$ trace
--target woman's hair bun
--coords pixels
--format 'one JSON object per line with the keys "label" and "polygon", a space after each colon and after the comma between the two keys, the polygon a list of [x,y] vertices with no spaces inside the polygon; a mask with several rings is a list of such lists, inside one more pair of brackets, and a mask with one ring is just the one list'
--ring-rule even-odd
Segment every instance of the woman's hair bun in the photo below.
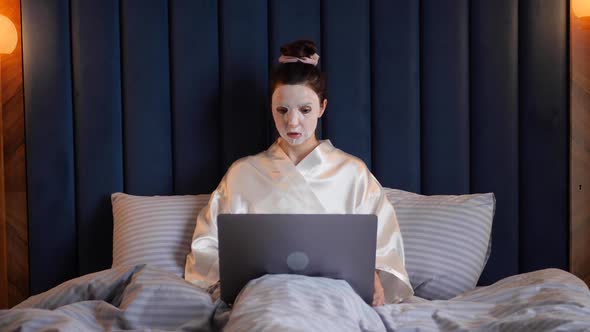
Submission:
{"label": "woman's hair bun", "polygon": [[289,85],[304,85],[312,89],[318,96],[320,103],[326,98],[326,85],[323,73],[319,70],[318,65],[319,56],[317,53],[317,46],[312,40],[297,40],[284,45],[280,49],[281,55],[278,60],[278,64],[273,69],[270,76],[271,86],[271,96],[278,85],[282,84]]}
{"label": "woman's hair bun", "polygon": [[309,57],[317,53],[317,46],[313,41],[309,40],[299,40],[283,45],[280,49],[281,55],[301,58],[305,57]]}

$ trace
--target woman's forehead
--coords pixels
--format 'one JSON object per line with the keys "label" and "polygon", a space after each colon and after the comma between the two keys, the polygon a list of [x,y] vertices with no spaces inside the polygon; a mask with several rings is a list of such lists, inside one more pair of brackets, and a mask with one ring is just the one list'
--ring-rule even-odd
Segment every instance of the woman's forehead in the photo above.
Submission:
{"label": "woman's forehead", "polygon": [[302,103],[303,102],[318,102],[319,104],[319,99],[317,95],[314,90],[305,85],[278,85],[275,89],[273,93],[272,99],[277,101]]}

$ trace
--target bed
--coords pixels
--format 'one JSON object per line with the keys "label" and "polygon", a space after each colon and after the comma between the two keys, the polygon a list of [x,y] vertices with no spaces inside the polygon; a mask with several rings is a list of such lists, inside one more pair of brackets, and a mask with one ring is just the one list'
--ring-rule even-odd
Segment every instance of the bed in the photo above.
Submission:
{"label": "bed", "polygon": [[[549,1],[541,7],[534,1],[455,2],[423,1],[206,1],[21,1],[26,128],[30,285],[33,296],[11,310],[0,312],[0,329],[127,330],[292,330],[454,330],[589,330],[590,296],[587,285],[568,272],[568,99],[567,2]],[[447,284],[449,273],[432,286],[416,281],[417,296],[404,303],[374,309],[361,302],[343,281],[289,275],[265,276],[251,282],[231,309],[182,279],[179,258],[187,253],[193,218],[183,217],[168,236],[183,238],[166,247],[165,257],[140,255],[122,244],[131,242],[121,232],[117,211],[126,199],[170,199],[183,206],[181,212],[193,217],[233,160],[268,148],[274,137],[268,106],[268,72],[282,43],[301,37],[319,41],[322,69],[328,73],[329,107],[318,134],[338,147],[363,159],[385,188],[398,213],[411,217],[421,203],[454,199],[487,209],[485,213],[464,213],[465,205],[457,209],[456,228],[485,215],[480,238],[465,236],[478,250],[456,272],[463,282]],[[412,257],[413,249],[407,253],[418,277],[421,268],[440,266],[431,254]],[[170,217],[158,225],[170,227]]]}
{"label": "bed", "polygon": [[552,268],[511,276],[488,286],[475,287],[491,252],[490,237],[496,202],[494,194],[446,195],[426,196],[390,188],[383,188],[388,198],[395,206],[406,249],[406,266],[415,294],[401,303],[374,307],[367,305],[345,281],[292,274],[265,275],[251,281],[244,287],[231,308],[219,299],[218,295],[183,280],[185,258],[192,238],[192,231],[196,215],[208,203],[209,195],[142,196],[117,193],[112,195],[114,221],[113,242],[113,268],[79,277],[26,300],[11,310],[0,312],[0,330],[32,330],[43,329],[66,330],[154,330],[299,331],[373,331],[440,330],[581,331],[590,329],[590,290],[582,280],[563,270]]}
{"label": "bed", "polygon": [[207,204],[210,195],[140,196],[115,192],[111,197],[114,218],[113,237],[113,268],[75,278],[27,300],[10,310],[0,311],[0,330],[110,330],[263,331],[375,331],[436,330],[582,331],[590,329],[590,291],[584,282],[570,273],[556,268],[544,269],[505,278],[489,286],[475,287],[492,251],[490,238],[496,205],[495,194],[435,195],[425,196],[397,189],[384,188],[387,198],[395,207],[406,250],[406,266],[415,294],[401,303],[372,307],[365,303],[345,281],[292,274],[265,275],[251,281],[244,287],[232,307],[219,300],[219,294],[196,286],[183,279],[185,259],[189,250],[196,216]]}

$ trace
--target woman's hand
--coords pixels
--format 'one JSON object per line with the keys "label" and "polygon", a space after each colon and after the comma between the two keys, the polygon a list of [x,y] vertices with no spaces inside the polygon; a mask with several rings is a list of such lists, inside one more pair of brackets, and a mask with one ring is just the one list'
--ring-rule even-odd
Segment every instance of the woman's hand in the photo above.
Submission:
{"label": "woman's hand", "polygon": [[379,275],[375,271],[374,284],[374,288],[373,301],[372,305],[375,306],[379,306],[384,305],[384,290],[381,283]]}

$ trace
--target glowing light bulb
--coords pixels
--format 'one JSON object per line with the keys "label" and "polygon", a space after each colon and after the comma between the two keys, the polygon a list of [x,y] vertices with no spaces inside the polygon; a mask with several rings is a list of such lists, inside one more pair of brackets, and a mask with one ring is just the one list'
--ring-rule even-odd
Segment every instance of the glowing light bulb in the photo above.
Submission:
{"label": "glowing light bulb", "polygon": [[0,15],[0,54],[9,54],[13,52],[16,47],[17,43],[17,32],[16,28],[10,19],[9,20],[6,16]]}
{"label": "glowing light bulb", "polygon": [[579,18],[583,17],[587,17],[590,16],[590,0],[571,0],[571,5],[575,16]]}

